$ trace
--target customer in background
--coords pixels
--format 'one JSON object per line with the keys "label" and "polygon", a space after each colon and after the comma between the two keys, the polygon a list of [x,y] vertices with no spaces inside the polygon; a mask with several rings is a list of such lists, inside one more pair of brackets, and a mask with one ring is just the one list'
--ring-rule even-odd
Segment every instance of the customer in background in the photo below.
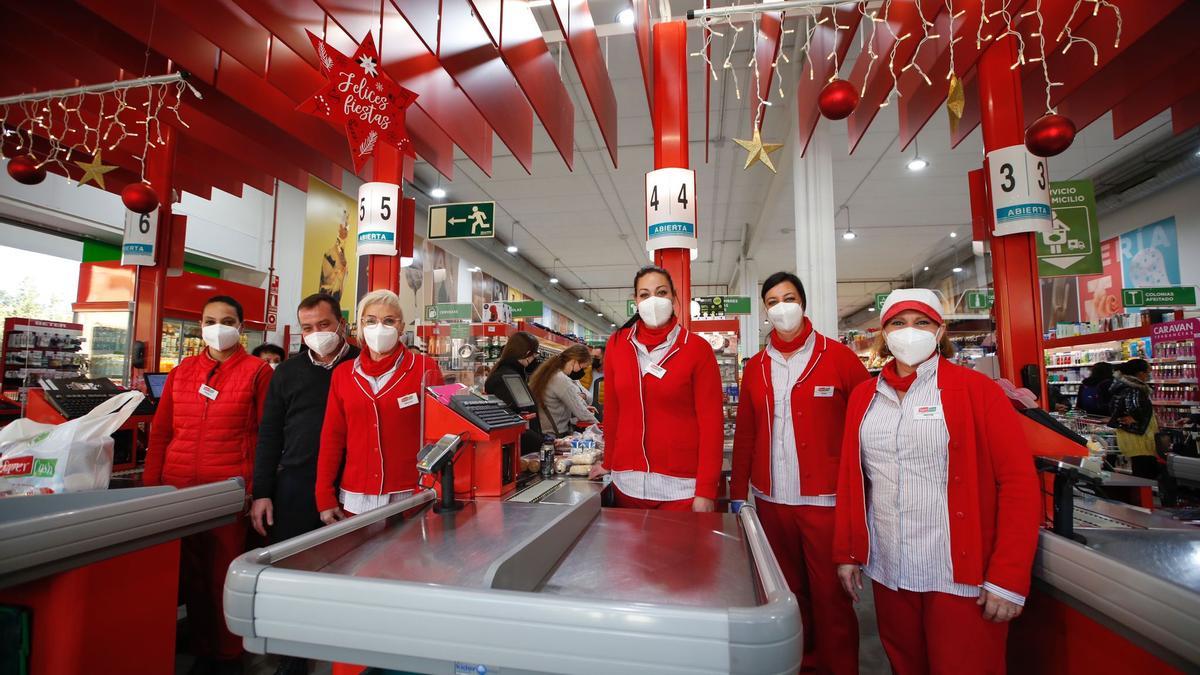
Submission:
{"label": "customer in background", "polygon": [[603,466],[594,465],[592,476],[612,471],[617,507],[713,512],[720,484],[723,453],[723,398],[719,368],[711,345],[679,324],[676,291],[669,274],[661,267],[647,266],[638,271],[633,281],[638,313],[608,340],[604,369],[605,455]]}
{"label": "customer in background", "polygon": [[1115,376],[1111,389],[1111,418],[1108,426],[1115,428],[1118,448],[1130,461],[1132,474],[1141,478],[1157,479],[1159,471],[1155,440],[1158,424],[1154,413],[1149,383],[1151,371],[1148,361],[1136,357],[1122,364]]}
{"label": "customer in background", "polygon": [[589,400],[591,396],[592,384],[597,377],[602,376],[603,362],[603,347],[592,347],[590,349],[592,358],[579,381],[580,386],[584,389],[589,392]]}
{"label": "customer in background", "polygon": [[806,649],[812,649],[811,665],[817,672],[852,675],[858,672],[858,622],[852,603],[840,587],[832,552],[838,471],[847,402],[851,391],[870,376],[857,355],[846,346],[815,331],[805,314],[807,299],[801,279],[788,272],[776,272],[765,280],[760,293],[772,328],[767,347],[750,358],[743,372],[733,450],[731,496],[734,511],[738,511],[752,489],[758,517],[789,585],[800,604]]}
{"label": "customer in background", "polygon": [[854,390],[848,403],[835,515],[834,558],[844,590],[857,602],[863,572],[872,579],[879,634],[894,673],[902,675],[925,673],[1004,674],[1008,622],[1020,615],[1028,590],[1043,506],[1031,454],[1015,430],[1021,423],[1001,387],[981,373],[949,362],[953,349],[946,336],[939,298],[926,288],[892,291],[883,305],[879,356],[892,357],[877,380],[864,381]]}
{"label": "customer in background", "polygon": [[541,364],[530,380],[530,389],[539,407],[539,415],[542,430],[560,436],[570,433],[576,423],[587,425],[597,422],[592,410],[588,408],[577,382],[591,359],[590,353],[585,345],[574,345],[551,357]]}
{"label": "customer in background", "polygon": [[286,352],[280,347],[271,343],[263,343],[257,347],[251,352],[252,356],[259,358],[264,361],[274,369],[278,367],[286,358]]}
{"label": "customer in background", "polygon": [[[421,446],[421,398],[425,386],[443,384],[442,373],[433,359],[410,351],[399,341],[404,319],[399,298],[388,289],[370,292],[359,301],[357,315],[358,329],[366,348],[354,359],[345,361],[333,371],[318,454],[315,500],[322,521],[328,524],[387,504],[411,494],[417,484],[416,456]],[[340,490],[336,487],[340,474]]]}
{"label": "customer in background", "polygon": [[[152,423],[143,474],[144,485],[169,485],[179,488],[240,477],[251,490],[258,426],[273,370],[262,360],[249,355],[240,343],[244,309],[236,299],[221,295],[208,300],[201,312],[202,336],[207,349],[182,361],[168,376]],[[246,522],[240,518],[233,523],[184,537],[180,553],[180,586],[187,613],[191,653],[197,655],[191,673],[241,673],[242,640],[227,629],[221,603],[228,564],[245,550]]]}
{"label": "customer in background", "polygon": [[[526,368],[537,359],[539,344],[538,337],[524,331],[518,331],[509,338],[484,386],[485,393],[496,396],[502,400],[512,411],[517,412],[519,407],[504,379],[504,375],[514,375],[527,383],[528,378]],[[522,435],[522,453],[538,452],[542,441],[542,429],[536,413],[529,421],[529,427]]]}
{"label": "customer in background", "polygon": [[1077,396],[1076,406],[1078,410],[1093,415],[1111,417],[1111,388],[1114,377],[1114,368],[1109,362],[1100,362],[1093,366],[1089,375],[1082,380]]}

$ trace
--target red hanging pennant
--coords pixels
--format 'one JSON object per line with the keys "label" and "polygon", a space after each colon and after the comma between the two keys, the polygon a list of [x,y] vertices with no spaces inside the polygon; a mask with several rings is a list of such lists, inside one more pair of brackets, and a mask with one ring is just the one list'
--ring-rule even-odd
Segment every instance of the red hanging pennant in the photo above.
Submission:
{"label": "red hanging pennant", "polygon": [[322,73],[329,79],[324,87],[298,106],[299,110],[327,120],[332,124],[344,124],[355,171],[359,172],[380,142],[392,145],[405,154],[415,157],[413,145],[407,134],[404,120],[405,110],[418,96],[399,85],[383,71],[372,35],[368,33],[352,57],[347,57],[310,32],[306,31],[317,53]]}

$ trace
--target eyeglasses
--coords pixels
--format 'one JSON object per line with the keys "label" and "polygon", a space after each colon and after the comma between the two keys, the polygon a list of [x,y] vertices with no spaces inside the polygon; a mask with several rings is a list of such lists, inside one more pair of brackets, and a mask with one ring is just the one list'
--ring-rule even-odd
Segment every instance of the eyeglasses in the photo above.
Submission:
{"label": "eyeglasses", "polygon": [[393,317],[385,317],[381,320],[372,316],[368,316],[363,319],[364,326],[373,326],[381,323],[385,326],[390,327],[397,327],[400,323],[400,319]]}

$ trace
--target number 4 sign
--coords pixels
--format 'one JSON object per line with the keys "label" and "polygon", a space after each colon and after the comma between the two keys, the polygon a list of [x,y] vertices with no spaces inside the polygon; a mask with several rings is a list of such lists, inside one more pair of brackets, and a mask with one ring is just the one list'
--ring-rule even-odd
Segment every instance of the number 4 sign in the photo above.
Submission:
{"label": "number 4 sign", "polygon": [[397,255],[396,236],[399,207],[399,188],[397,184],[381,182],[366,182],[359,188],[359,198],[357,252],[359,256],[374,255]]}
{"label": "number 4 sign", "polygon": [[156,264],[155,249],[157,235],[158,213],[157,209],[149,213],[143,214],[127,210],[125,220],[125,227],[122,248],[121,265],[153,266]]}
{"label": "number 4 sign", "polygon": [[987,163],[990,182],[990,196],[994,213],[993,235],[1000,236],[1025,232],[1049,233],[1052,221],[1047,160],[1031,153],[1022,145],[1015,145],[988,152]]}
{"label": "number 4 sign", "polygon": [[647,249],[649,253],[662,249],[675,248],[691,248],[693,260],[697,254],[695,172],[689,169],[677,168],[665,168],[646,173],[646,205]]}

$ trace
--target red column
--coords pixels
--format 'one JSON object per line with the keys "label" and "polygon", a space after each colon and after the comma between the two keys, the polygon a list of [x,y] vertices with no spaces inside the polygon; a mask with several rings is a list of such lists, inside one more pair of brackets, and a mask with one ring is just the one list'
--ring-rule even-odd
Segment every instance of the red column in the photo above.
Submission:
{"label": "red column", "polygon": [[[1039,382],[1045,382],[1042,340],[1042,313],[1034,234],[1022,233],[992,238],[993,269],[995,296],[994,312],[997,325],[997,344],[1001,375],[1020,386],[1020,368],[1031,364],[1036,365],[1040,371]],[[1016,59],[1016,49],[1012,38],[1007,36],[984,50],[978,65],[982,128],[985,152],[1024,143],[1023,107],[1020,70],[1011,68]],[[987,221],[989,230],[994,219],[989,200]],[[1041,398],[1044,406],[1047,400],[1043,392]]]}
{"label": "red column", "polygon": [[176,146],[176,131],[166,126],[162,130],[163,141],[147,153],[145,175],[159,200],[157,237],[155,245],[156,265],[136,267],[135,293],[133,315],[133,340],[145,344],[145,368],[133,370],[132,379],[135,384],[141,380],[143,372],[159,371],[159,364],[165,288],[172,248],[181,248],[185,232],[185,219],[172,217],[173,166]]}
{"label": "red column", "polygon": [[[653,25],[653,71],[654,91],[653,110],[654,132],[654,168],[689,168],[687,81],[687,40],[686,23],[682,21],[670,21]],[[689,249],[664,249],[655,252],[655,263],[668,271],[673,279],[679,303],[679,319],[686,328],[690,323],[690,308],[691,290]]]}
{"label": "red column", "polygon": [[[399,294],[401,262],[399,253],[393,256],[379,255],[367,256],[368,274],[368,291],[387,289]],[[374,170],[373,181],[402,185],[403,159],[399,150],[387,144],[379,144],[374,155]],[[397,217],[397,223],[402,222],[402,218]],[[398,203],[397,210],[401,208]]]}

